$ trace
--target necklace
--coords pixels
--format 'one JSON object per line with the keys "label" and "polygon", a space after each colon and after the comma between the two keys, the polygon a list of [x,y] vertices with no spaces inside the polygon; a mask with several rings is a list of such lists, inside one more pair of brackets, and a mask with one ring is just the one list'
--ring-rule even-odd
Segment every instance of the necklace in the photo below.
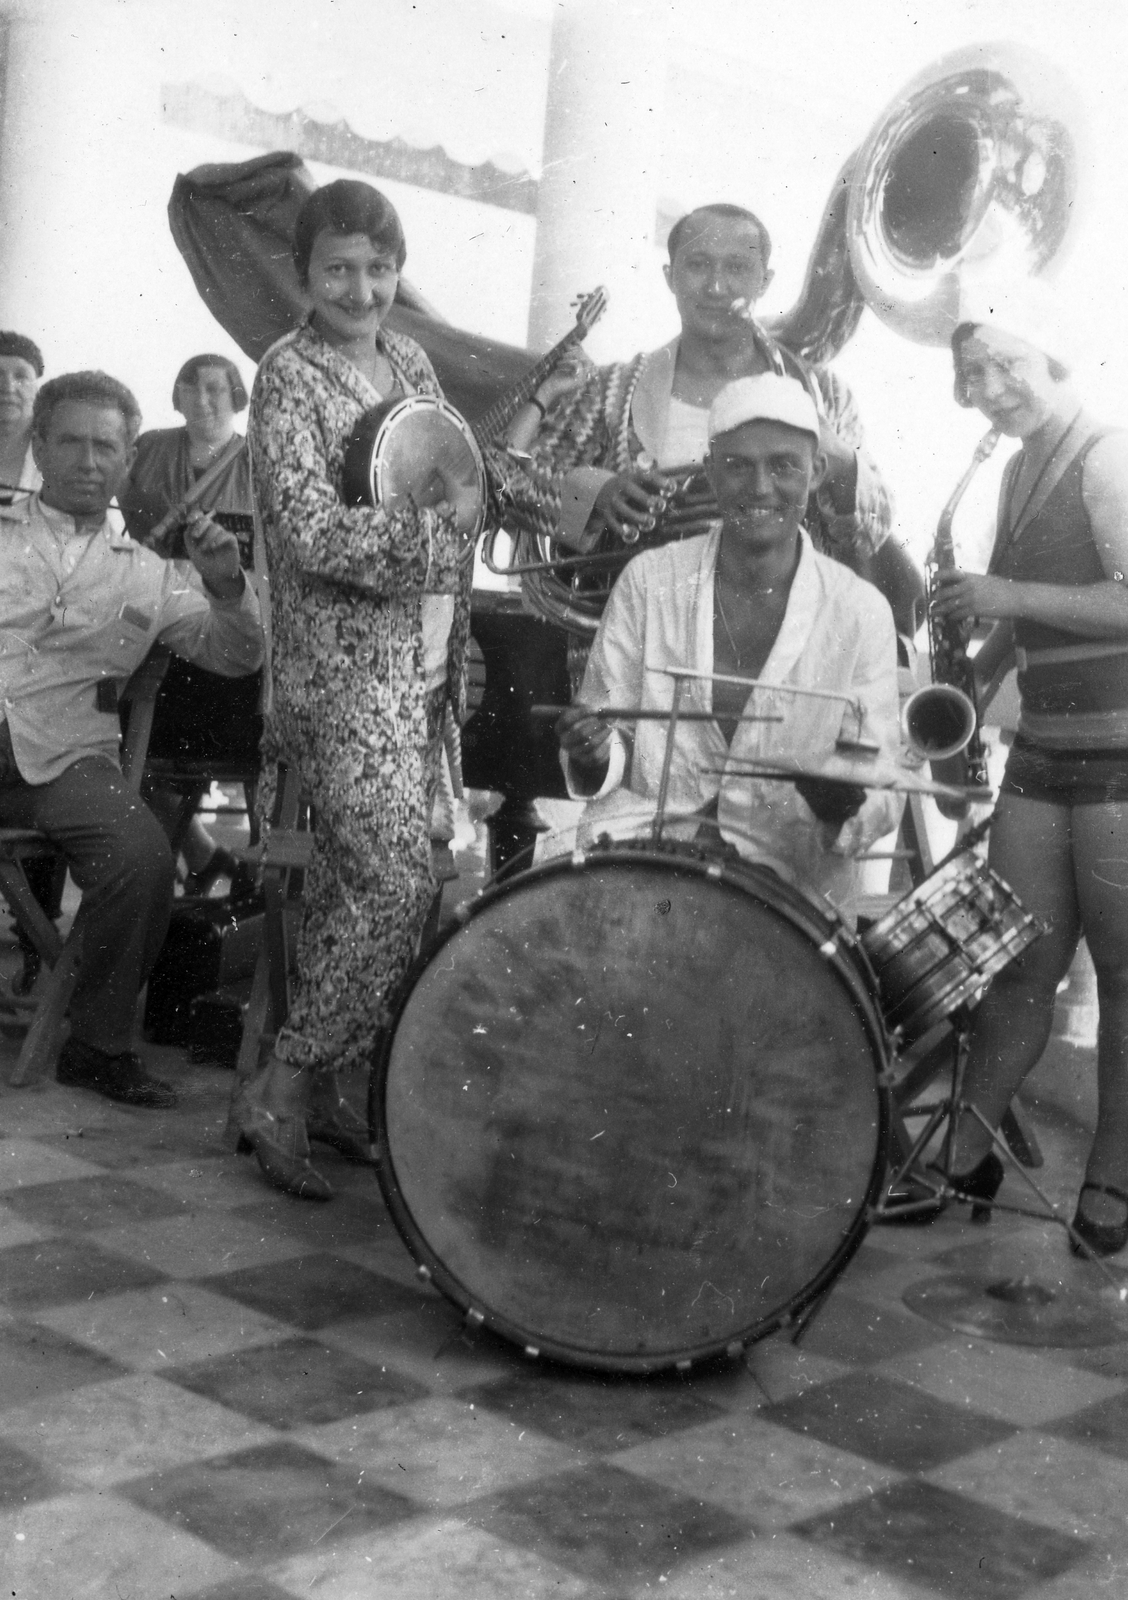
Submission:
{"label": "necklace", "polygon": [[[719,617],[733,653],[734,660],[739,667],[741,663],[741,652],[737,645],[732,631],[729,624],[723,603],[720,584],[715,581],[714,586],[714,594]],[[774,592],[774,588],[771,586],[751,591],[752,594],[769,595]]]}

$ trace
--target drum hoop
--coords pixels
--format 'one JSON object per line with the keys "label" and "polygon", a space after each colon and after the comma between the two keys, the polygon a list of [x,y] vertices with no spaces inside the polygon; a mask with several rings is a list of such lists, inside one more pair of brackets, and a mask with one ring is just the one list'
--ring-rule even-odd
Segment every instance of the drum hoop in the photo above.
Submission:
{"label": "drum hoop", "polygon": [[[863,948],[844,928],[837,928],[832,950],[815,937],[818,909],[805,903],[799,893],[769,871],[738,859],[735,863],[681,841],[663,840],[603,846],[557,858],[485,887],[426,952],[418,955],[390,1002],[388,1022],[378,1037],[369,1084],[369,1129],[378,1184],[394,1224],[417,1267],[417,1274],[463,1312],[470,1326],[485,1326],[535,1358],[541,1356],[585,1369],[640,1375],[676,1368],[682,1370],[725,1353],[735,1357],[747,1347],[785,1327],[797,1326],[839,1278],[867,1235],[886,1180],[891,1132],[890,1040],[879,1004],[871,970]],[[519,1325],[494,1308],[476,1302],[475,1294],[437,1255],[418,1226],[401,1190],[388,1140],[384,1110],[392,1050],[399,1022],[421,975],[437,961],[446,945],[492,904],[533,880],[549,881],[590,864],[635,864],[646,857],[675,859],[692,874],[750,894],[744,875],[753,873],[779,894],[785,910],[765,895],[764,902],[805,933],[846,985],[868,1037],[875,1066],[874,1085],[877,1113],[874,1159],[864,1196],[851,1223],[825,1264],[785,1303],[726,1343],[706,1348],[695,1345],[650,1356],[580,1349]],[[788,912],[810,912],[810,927]],[[843,949],[858,959],[856,964],[844,958]]]}
{"label": "drum hoop", "polygon": [[470,450],[478,483],[480,505],[474,528],[467,536],[468,543],[477,540],[485,524],[488,488],[484,460],[476,438],[466,418],[444,398],[423,394],[416,394],[405,398],[391,407],[382,419],[374,437],[371,449],[371,490],[375,506],[382,503],[386,464],[383,458],[384,447],[391,435],[410,414],[420,411],[437,411],[453,424],[462,435]]}

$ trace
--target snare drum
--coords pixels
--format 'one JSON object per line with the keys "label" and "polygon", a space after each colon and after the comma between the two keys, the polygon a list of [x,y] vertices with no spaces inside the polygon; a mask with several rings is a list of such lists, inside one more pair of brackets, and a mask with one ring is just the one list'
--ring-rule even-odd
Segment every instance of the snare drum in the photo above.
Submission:
{"label": "snare drum", "polygon": [[597,1369],[644,1372],[738,1350],[792,1320],[833,1282],[861,1240],[885,1170],[888,1043],[866,963],[849,933],[769,872],[685,846],[638,842],[563,857],[489,888],[410,979],[381,1048],[371,1092],[380,1181],[394,1219],[425,1276],[469,1315],[534,1353]]}
{"label": "snare drum", "polygon": [[961,1006],[976,1004],[992,979],[1042,934],[1041,924],[1025,910],[1005,881],[970,850],[953,857],[866,931],[861,940],[876,972],[887,1024],[911,1044]]}

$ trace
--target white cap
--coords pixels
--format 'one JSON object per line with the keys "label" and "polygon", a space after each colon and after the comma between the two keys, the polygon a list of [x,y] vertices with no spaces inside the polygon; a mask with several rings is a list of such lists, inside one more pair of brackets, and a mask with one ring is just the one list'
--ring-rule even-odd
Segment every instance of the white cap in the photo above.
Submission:
{"label": "white cap", "polygon": [[820,436],[819,418],[812,398],[802,384],[795,379],[772,373],[733,380],[719,392],[710,409],[708,421],[709,440],[749,422],[774,421],[811,434],[818,444]]}
{"label": "white cap", "polygon": [[998,280],[975,278],[960,286],[957,324],[970,323],[999,331],[1021,340],[1067,367],[1072,367],[1079,357],[1081,340],[1058,297],[1045,281],[1037,278]]}

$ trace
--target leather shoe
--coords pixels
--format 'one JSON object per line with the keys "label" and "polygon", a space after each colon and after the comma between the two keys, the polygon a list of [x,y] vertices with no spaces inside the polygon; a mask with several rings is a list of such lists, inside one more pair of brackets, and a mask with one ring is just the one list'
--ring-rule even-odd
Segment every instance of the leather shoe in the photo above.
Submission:
{"label": "leather shoe", "polygon": [[133,1052],[107,1053],[73,1037],[64,1046],[60,1054],[56,1074],[57,1081],[62,1085],[88,1089],[113,1101],[145,1108],[164,1109],[175,1107],[178,1101],[177,1093],[170,1085],[149,1075],[139,1057]]}
{"label": "leather shoe", "polygon": [[971,1219],[972,1223],[984,1223],[990,1220],[992,1206],[1005,1175],[1005,1166],[996,1151],[991,1149],[969,1173],[961,1175],[953,1173],[948,1174],[948,1182],[959,1198],[972,1201]]}
{"label": "leather shoe", "polygon": [[[1128,1194],[1115,1186],[1086,1180],[1082,1186],[1075,1215],[1072,1222],[1072,1228],[1093,1255],[1102,1256],[1116,1254],[1128,1244]],[[1111,1195],[1126,1206],[1126,1220],[1121,1224],[1109,1224],[1096,1222],[1087,1216],[1082,1209],[1081,1203],[1086,1191]],[[1070,1237],[1070,1249],[1074,1255],[1081,1256],[1085,1254],[1075,1239]]]}
{"label": "leather shoe", "polygon": [[275,1114],[252,1102],[245,1106],[239,1146],[240,1150],[253,1149],[263,1174],[271,1185],[297,1198],[327,1202],[333,1198],[333,1189],[327,1180],[313,1168],[309,1158],[309,1145],[304,1119]]}
{"label": "leather shoe", "polygon": [[367,1123],[335,1089],[332,1094],[318,1095],[314,1100],[306,1125],[308,1140],[325,1144],[335,1149],[348,1160],[357,1164],[375,1166],[375,1160]]}

